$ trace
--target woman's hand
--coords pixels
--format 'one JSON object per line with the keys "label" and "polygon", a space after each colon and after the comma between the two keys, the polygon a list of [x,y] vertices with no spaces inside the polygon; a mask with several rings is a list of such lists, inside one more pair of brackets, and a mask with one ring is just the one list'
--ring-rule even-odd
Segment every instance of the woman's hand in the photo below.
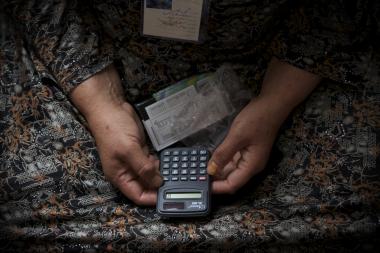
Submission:
{"label": "woman's hand", "polygon": [[260,94],[257,98],[251,101],[238,115],[235,119],[225,139],[217,148],[213,154],[208,165],[208,173],[215,176],[212,187],[213,193],[234,193],[250,180],[252,176],[263,170],[269,157],[274,140],[281,125],[293,108],[301,102],[307,97],[320,81],[319,77],[313,74],[297,68],[273,58],[269,65]]}
{"label": "woman's hand", "polygon": [[121,191],[126,196],[137,204],[142,205],[154,205],[156,201],[157,188],[162,184],[162,179],[158,170],[159,162],[153,155],[149,154],[145,141],[143,128],[140,121],[131,105],[126,102],[123,97],[123,92],[118,74],[114,68],[111,66],[88,79],[74,89],[71,94],[71,98],[74,104],[85,117],[96,142],[104,173],[107,179]]}
{"label": "woman's hand", "polygon": [[92,134],[95,138],[103,169],[106,178],[122,192],[127,197],[137,204],[142,205],[155,205],[157,193],[156,190],[163,182],[159,173],[159,162],[156,157],[150,154],[145,141],[143,129],[139,119],[134,110],[128,103],[122,103],[119,107],[113,108],[106,108],[94,117],[89,117],[89,123]]}
{"label": "woman's hand", "polygon": [[272,146],[277,134],[277,132],[282,123],[282,120],[286,117],[287,113],[272,107],[269,101],[258,99],[250,102],[238,115],[235,119],[225,139],[218,147],[213,154],[208,167],[208,173],[214,175],[214,179],[212,189],[213,193],[228,193],[232,194],[248,182],[252,176],[263,170],[270,154]]}

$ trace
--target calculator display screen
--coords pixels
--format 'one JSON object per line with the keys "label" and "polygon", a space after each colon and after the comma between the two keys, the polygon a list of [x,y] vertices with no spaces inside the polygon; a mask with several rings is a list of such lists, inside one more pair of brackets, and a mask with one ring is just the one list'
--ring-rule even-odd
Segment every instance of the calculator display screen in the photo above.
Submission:
{"label": "calculator display screen", "polygon": [[202,197],[202,196],[201,192],[169,192],[171,193],[166,193],[166,199],[201,199]]}

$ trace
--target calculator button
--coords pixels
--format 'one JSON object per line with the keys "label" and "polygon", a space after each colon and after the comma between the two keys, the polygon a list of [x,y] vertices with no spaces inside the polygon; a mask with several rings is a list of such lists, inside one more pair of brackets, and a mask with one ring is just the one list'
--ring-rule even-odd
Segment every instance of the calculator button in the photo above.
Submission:
{"label": "calculator button", "polygon": [[168,169],[170,166],[170,164],[168,163],[164,163],[163,166],[164,169]]}
{"label": "calculator button", "polygon": [[186,169],[182,169],[181,172],[182,175],[187,175],[188,174],[188,170]]}
{"label": "calculator button", "polygon": [[187,168],[188,167],[188,163],[182,163],[181,166],[181,168]]}
{"label": "calculator button", "polygon": [[172,176],[171,181],[178,181],[179,178],[177,177],[173,177]]}
{"label": "calculator button", "polygon": [[186,162],[189,160],[187,156],[183,156],[185,157],[182,157],[181,161]]}
{"label": "calculator button", "polygon": [[206,176],[199,176],[199,181],[205,181],[206,180]]}
{"label": "calculator button", "polygon": [[202,155],[206,155],[207,153],[207,151],[205,150],[200,150],[199,154]]}
{"label": "calculator button", "polygon": [[191,155],[197,155],[197,150],[192,150],[191,153]]}
{"label": "calculator button", "polygon": [[169,181],[169,177],[163,177],[163,181]]}
{"label": "calculator button", "polygon": [[170,157],[164,157],[163,160],[163,162],[170,162]]}
{"label": "calculator button", "polygon": [[188,155],[188,151],[187,150],[183,150],[181,153],[181,155]]}
{"label": "calculator button", "polygon": [[179,155],[179,151],[176,150],[175,152],[174,150],[172,154],[175,156],[178,156]]}
{"label": "calculator button", "polygon": [[178,169],[174,169],[174,171],[173,169],[171,174],[174,175],[178,175],[179,173]]}
{"label": "calculator button", "polygon": [[197,177],[193,176],[191,177],[190,178],[191,181],[196,181],[197,179]]}
{"label": "calculator button", "polygon": [[200,159],[200,161],[206,161],[207,159],[207,157],[205,156],[201,156]]}
{"label": "calculator button", "polygon": [[172,159],[173,162],[178,162],[179,161],[179,157],[178,156],[174,156]]}
{"label": "calculator button", "polygon": [[202,168],[206,168],[207,167],[206,163],[202,162],[201,162],[199,166]]}
{"label": "calculator button", "polygon": [[166,175],[165,176],[170,174],[169,171],[170,170],[163,170],[162,173],[162,175]]}
{"label": "calculator button", "polygon": [[199,172],[199,174],[204,175],[206,174],[206,170],[205,169],[201,169]]}
{"label": "calculator button", "polygon": [[165,151],[164,154],[164,156],[169,156],[170,155],[170,151]]}
{"label": "calculator button", "polygon": [[173,163],[171,167],[174,168],[178,168],[179,167],[178,163]]}
{"label": "calculator button", "polygon": [[187,181],[188,178],[186,177],[180,177],[180,180],[183,181]]}
{"label": "calculator button", "polygon": [[196,175],[197,174],[197,170],[193,169],[191,170],[190,171],[191,176],[192,175]]}
{"label": "calculator button", "polygon": [[194,163],[194,162],[190,164],[191,169],[192,168],[196,168],[197,167],[197,163]]}
{"label": "calculator button", "polygon": [[191,156],[190,161],[197,161],[197,157],[195,156]]}

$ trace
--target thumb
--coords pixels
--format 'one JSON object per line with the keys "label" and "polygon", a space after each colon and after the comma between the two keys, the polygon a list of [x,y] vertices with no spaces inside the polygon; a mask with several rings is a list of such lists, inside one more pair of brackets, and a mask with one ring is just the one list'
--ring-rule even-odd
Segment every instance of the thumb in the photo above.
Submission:
{"label": "thumb", "polygon": [[240,138],[236,138],[230,131],[224,140],[216,149],[213,153],[208,164],[207,171],[209,175],[213,175],[217,174],[218,170],[220,170],[226,166],[233,158],[236,153],[241,149],[242,144],[240,140]]}
{"label": "thumb", "polygon": [[143,180],[146,185],[150,187],[155,188],[159,187],[162,183],[162,179],[159,172],[158,167],[158,162],[157,164],[153,158],[148,154],[147,155],[139,145],[138,147],[134,148],[130,155],[128,159],[129,166],[131,166],[132,170]]}

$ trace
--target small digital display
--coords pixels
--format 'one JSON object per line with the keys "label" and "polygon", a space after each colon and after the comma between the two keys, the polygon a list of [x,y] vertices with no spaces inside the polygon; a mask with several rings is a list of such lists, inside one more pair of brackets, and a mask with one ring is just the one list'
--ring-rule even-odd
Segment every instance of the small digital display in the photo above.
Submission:
{"label": "small digital display", "polygon": [[171,193],[166,193],[166,199],[201,199],[202,197],[202,193],[200,192],[169,192]]}
{"label": "small digital display", "polygon": [[163,206],[164,210],[175,209],[180,209],[180,210],[184,209],[184,203],[182,202],[183,203],[175,202],[165,202]]}

